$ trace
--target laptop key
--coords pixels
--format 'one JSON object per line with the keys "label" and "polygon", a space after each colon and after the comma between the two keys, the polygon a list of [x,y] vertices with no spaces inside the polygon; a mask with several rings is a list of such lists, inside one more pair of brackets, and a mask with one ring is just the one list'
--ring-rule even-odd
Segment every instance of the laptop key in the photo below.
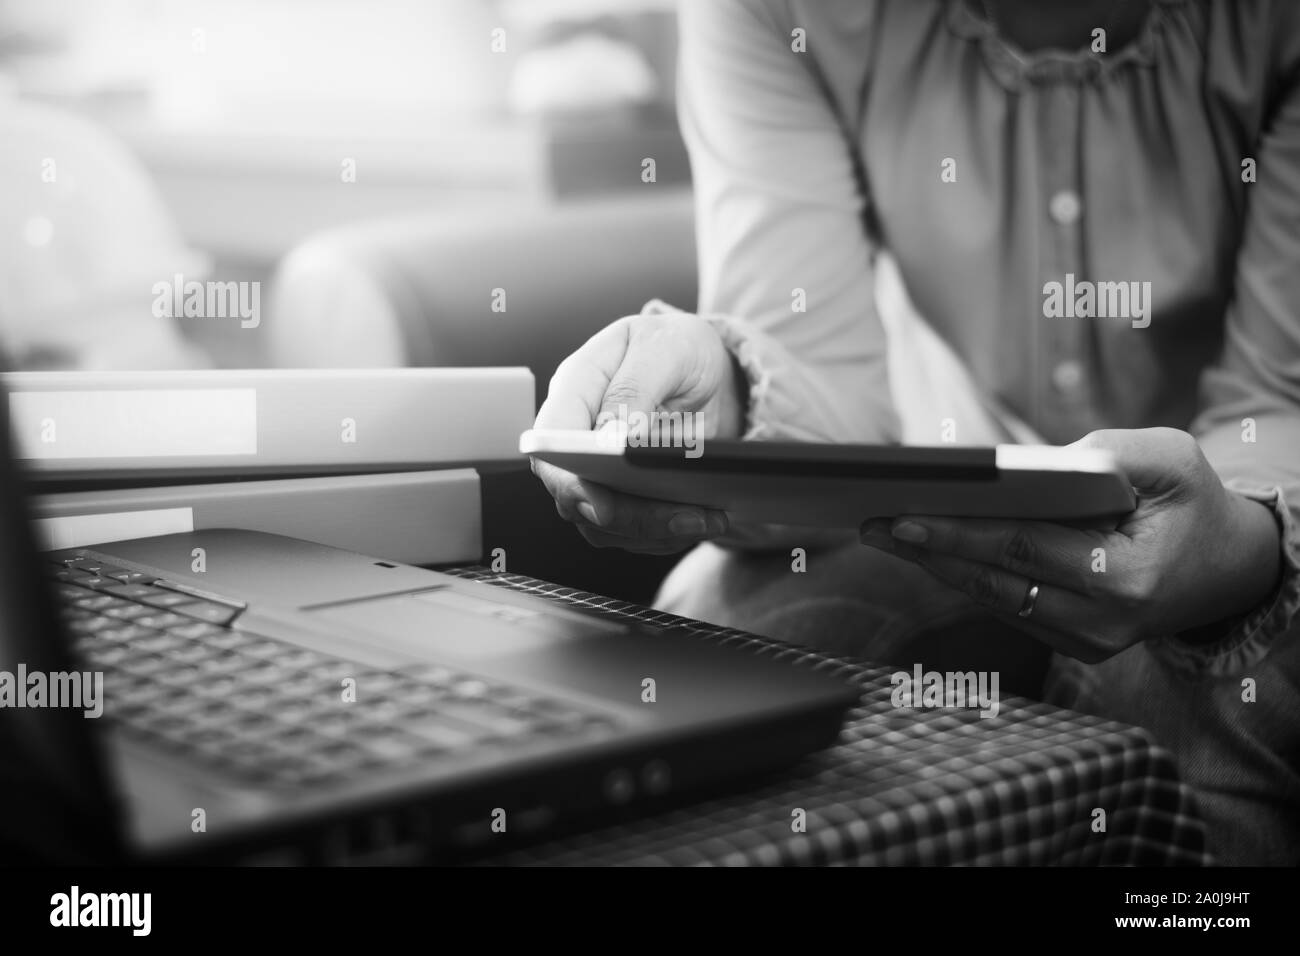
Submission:
{"label": "laptop key", "polygon": [[320,657],[314,653],[305,649],[294,646],[284,648],[277,654],[269,658],[272,663],[296,670],[304,669],[319,662]]}
{"label": "laptop key", "polygon": [[101,666],[110,666],[120,662],[130,654],[129,649],[118,644],[108,644],[96,643],[87,648],[87,655],[94,664]]}
{"label": "laptop key", "polygon": [[452,701],[437,704],[437,712],[443,715],[503,737],[520,736],[531,732],[532,724],[528,721],[518,719],[490,708],[467,705]]}
{"label": "laptop key", "polygon": [[471,679],[460,681],[453,685],[452,689],[458,697],[474,698],[486,696],[490,690],[489,686],[485,683],[478,680]]}
{"label": "laptop key", "polygon": [[118,582],[78,569],[55,570],[51,576],[57,581],[89,587],[95,586],[91,582],[114,584]]}
{"label": "laptop key", "polygon": [[154,655],[132,655],[129,659],[123,662],[123,669],[134,675],[141,676],[148,676],[156,674],[160,671],[174,667],[174,663],[168,659]]}
{"label": "laptop key", "polygon": [[308,763],[317,764],[324,768],[346,768],[355,767],[370,762],[365,746],[349,740],[344,739],[332,741],[308,753],[303,755]]}
{"label": "laptop key", "polygon": [[269,660],[269,659],[280,656],[284,646],[264,638],[249,635],[252,639],[241,649],[241,653],[249,657]]}
{"label": "laptop key", "polygon": [[77,597],[72,600],[73,606],[86,610],[102,610],[106,608],[130,606],[129,602],[108,595],[91,593],[84,597]]}
{"label": "laptop key", "polygon": [[159,589],[154,593],[141,596],[137,599],[142,603],[157,608],[166,609],[193,601],[193,597],[187,594]]}
{"label": "laptop key", "polygon": [[106,641],[112,641],[133,642],[138,639],[163,633],[152,629],[143,627],[138,624],[116,620],[116,626],[112,628],[99,632],[99,637]]}
{"label": "laptop key", "polygon": [[152,609],[133,603],[123,602],[122,606],[116,606],[105,609],[104,613],[121,621],[134,621],[152,614]]}
{"label": "laptop key", "polygon": [[408,710],[424,708],[439,701],[453,696],[448,688],[435,685],[416,685],[404,686],[393,691],[390,696],[393,701]]}
{"label": "laptop key", "polygon": [[241,671],[241,675],[245,681],[255,684],[278,687],[291,676],[291,672],[267,661],[263,661],[252,667],[247,667]]}
{"label": "laptop key", "polygon": [[146,584],[137,583],[125,584],[108,578],[109,584],[102,588],[105,592],[116,596],[134,600],[141,599],[147,596],[152,596],[162,593],[175,593]]}
{"label": "laptop key", "polygon": [[324,711],[312,720],[312,725],[315,730],[323,735],[336,736],[345,736],[360,732],[362,724],[354,710],[349,709],[355,705],[341,705],[341,709]]}
{"label": "laptop key", "polygon": [[197,666],[206,678],[226,675],[244,670],[244,661],[236,655],[230,654],[221,654],[214,656],[210,656],[197,662]]}
{"label": "laptop key", "polygon": [[84,559],[79,563],[73,565],[71,569],[78,570],[100,577],[108,578],[127,571],[119,566],[97,560]]}
{"label": "laptop key", "polygon": [[196,749],[211,755],[219,754],[222,749],[229,744],[230,738],[222,731],[216,728],[199,725],[187,728],[185,734],[187,742]]}
{"label": "laptop key", "polygon": [[[229,727],[243,717],[245,712],[241,711],[227,701],[200,697],[191,718],[195,724],[210,728],[220,728],[223,734],[230,735]],[[204,684],[200,683],[189,689],[201,695]]]}
{"label": "laptop key", "polygon": [[179,614],[212,624],[227,625],[238,615],[239,609],[218,603],[206,601],[197,601],[190,603],[178,604],[174,606],[174,611]]}
{"label": "laptop key", "polygon": [[[213,625],[200,622],[188,622],[173,625],[168,628],[168,632],[183,638],[194,640],[203,640],[221,635],[231,635],[235,633]],[[214,640],[209,642],[212,646],[225,647],[233,646],[229,643],[219,643]],[[247,644],[248,640],[241,635],[237,637],[240,643]]]}
{"label": "laptop key", "polygon": [[262,711],[270,708],[274,701],[278,701],[278,694],[268,687],[256,687],[240,682],[239,692],[227,698],[229,705],[240,710]]}
{"label": "laptop key", "polygon": [[152,679],[136,676],[124,671],[117,671],[107,682],[106,696],[109,702],[116,705],[142,703],[156,698],[159,692],[158,686]]}
{"label": "laptop key", "polygon": [[85,587],[97,589],[105,589],[118,583],[110,578],[93,575],[89,575],[75,578],[75,581]]}
{"label": "laptop key", "polygon": [[189,666],[170,667],[158,673],[156,679],[161,685],[177,687],[195,683],[202,680],[205,675],[197,668]]}
{"label": "laptop key", "polygon": [[70,569],[85,569],[90,566],[97,570],[102,567],[104,563],[98,559],[87,555],[84,552],[80,554],[67,554],[61,558],[57,558],[56,561],[63,566]]}
{"label": "laptop key", "polygon": [[357,703],[351,706],[357,708],[359,720],[368,724],[376,724],[386,726],[391,725],[402,717],[407,711],[395,703],[385,700],[366,702],[359,699]]}
{"label": "laptop key", "polygon": [[419,751],[421,742],[419,738],[407,739],[403,736],[387,736],[358,740],[359,749],[374,762],[385,763],[407,760]]}
{"label": "laptop key", "polygon": [[307,676],[338,686],[342,679],[356,676],[357,667],[345,661],[327,660],[305,667],[304,672]]}
{"label": "laptop key", "polygon": [[467,726],[454,726],[444,719],[433,719],[404,724],[405,732],[444,749],[453,751],[467,749],[491,735],[488,732],[474,729]]}
{"label": "laptop key", "polygon": [[68,624],[69,629],[75,634],[89,635],[112,627],[116,622],[111,618],[99,616],[72,620]]}
{"label": "laptop key", "polygon": [[[150,704],[153,709],[177,718],[188,718],[203,705],[203,701],[195,697],[177,683],[167,689],[160,692],[160,696]],[[182,729],[186,729],[189,725],[182,725]]]}
{"label": "laptop key", "polygon": [[506,691],[493,695],[492,702],[506,712],[516,716],[527,716],[532,714],[535,702],[535,698],[525,694],[512,691]]}
{"label": "laptop key", "polygon": [[230,736],[231,740],[238,748],[263,747],[268,745],[272,736],[273,722],[266,715],[243,713],[226,720],[212,723]]}
{"label": "laptop key", "polygon": [[163,632],[158,631],[149,635],[140,637],[130,643],[134,649],[153,652],[166,651],[178,647],[186,646],[180,639]]}
{"label": "laptop key", "polygon": [[342,692],[338,685],[312,678],[301,672],[295,672],[279,689],[286,701],[296,705],[303,705],[315,708],[330,706],[341,699]]}
{"label": "laptop key", "polygon": [[364,692],[368,696],[384,695],[395,689],[401,685],[403,678],[398,675],[386,672],[376,672],[370,671],[357,676],[358,683],[357,687],[359,695]]}
{"label": "laptop key", "polygon": [[322,744],[328,741],[309,726],[300,725],[277,728],[273,733],[272,741],[278,746],[291,751],[295,748],[300,748],[295,755],[302,753],[308,745],[314,746]]}
{"label": "laptop key", "polygon": [[273,710],[273,717],[278,721],[290,724],[300,724],[313,714],[316,709],[309,705],[296,701],[282,701],[276,703]]}
{"label": "laptop key", "polygon": [[462,675],[448,668],[437,665],[430,665],[413,668],[404,672],[405,676],[426,686],[433,686],[449,688],[462,679]]}
{"label": "laptop key", "polygon": [[75,585],[69,583],[59,582],[54,585],[52,591],[53,595],[60,601],[72,601],[89,596],[93,596],[93,592]]}
{"label": "laptop key", "polygon": [[157,580],[154,576],[141,572],[122,569],[102,569],[101,574],[106,577],[112,578],[117,581],[124,584],[141,583],[150,583]]}
{"label": "laptop key", "polygon": [[180,638],[169,632],[157,632],[167,634],[174,643],[168,648],[168,658],[174,661],[187,664],[192,664],[209,656],[213,652],[200,644]]}
{"label": "laptop key", "polygon": [[185,619],[175,613],[169,612],[162,612],[160,613],[152,613],[146,616],[137,619],[139,623],[143,626],[155,628],[166,628],[178,624],[183,623]]}
{"label": "laptop key", "polygon": [[71,564],[65,567],[62,572],[55,572],[62,579],[76,581],[91,578],[98,578],[100,575],[95,571],[88,570],[79,565]]}
{"label": "laptop key", "polygon": [[[224,650],[236,651],[250,642],[249,638],[237,631],[204,624],[203,628],[212,628],[211,631],[201,633],[202,642],[207,646]],[[190,627],[192,625],[182,625],[171,630]]]}
{"label": "laptop key", "polygon": [[231,695],[242,692],[240,683],[230,676],[216,676],[211,677],[195,687],[193,691],[202,696],[208,698],[213,698],[219,701]]}

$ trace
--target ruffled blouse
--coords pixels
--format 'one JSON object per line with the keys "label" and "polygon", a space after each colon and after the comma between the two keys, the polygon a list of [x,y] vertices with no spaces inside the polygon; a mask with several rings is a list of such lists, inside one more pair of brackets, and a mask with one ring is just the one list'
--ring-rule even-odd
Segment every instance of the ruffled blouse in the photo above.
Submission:
{"label": "ruffled blouse", "polygon": [[[1169,426],[1192,431],[1225,483],[1273,508],[1282,533],[1284,574],[1280,589],[1214,646],[1156,640],[1073,676],[1063,660],[1054,686],[1071,705],[1153,721],[1123,695],[1215,687],[1220,697],[1175,712],[1296,727],[1300,708],[1300,533],[1300,4],[1289,0],[1153,0],[1134,39],[1107,52],[1019,50],[968,0],[691,0],[681,5],[680,114],[693,165],[701,275],[699,312],[714,320],[751,380],[747,437],[870,442],[899,440],[899,417],[890,395],[886,339],[873,297],[873,252],[889,250],[920,315],[960,358],[979,389],[1053,443],[1068,443],[1095,429]],[[1291,691],[1242,715],[1241,679],[1270,674]],[[1299,753],[1295,731],[1264,743],[1258,765],[1277,772],[1277,753]],[[1300,776],[1285,770],[1289,800],[1300,801]],[[958,434],[967,408],[952,408]]]}

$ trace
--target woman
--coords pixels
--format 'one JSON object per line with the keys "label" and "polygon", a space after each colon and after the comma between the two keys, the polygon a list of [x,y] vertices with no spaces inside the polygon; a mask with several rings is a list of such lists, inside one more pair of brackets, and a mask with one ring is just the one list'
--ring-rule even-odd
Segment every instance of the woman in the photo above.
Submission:
{"label": "woman", "polygon": [[[1286,0],[876,0],[710,0],[682,4],[681,115],[694,169],[701,279],[698,314],[653,306],[598,333],[558,370],[537,426],[587,429],[617,406],[701,412],[712,436],[885,443],[926,429],[900,386],[923,369],[890,363],[890,337],[876,307],[880,249],[894,259],[917,310],[974,383],[971,401],[931,410],[934,441],[982,407],[1003,409],[1049,443],[1079,442],[1112,450],[1139,492],[1139,507],[1113,530],[1083,530],[1045,523],[912,517],[863,525],[862,543],[812,539],[794,529],[729,527],[726,515],[622,496],[537,463],[559,509],[592,544],[663,553],[696,547],[666,581],[658,603],[676,612],[897,663],[944,661],[1016,672],[1017,690],[1036,684],[1044,700],[1145,726],[1177,755],[1183,775],[1196,789],[1214,853],[1229,864],[1300,861],[1300,533],[1300,6]],[[1044,682],[1035,674],[1025,638],[1053,655]],[[807,548],[807,573],[791,571],[791,547]]]}

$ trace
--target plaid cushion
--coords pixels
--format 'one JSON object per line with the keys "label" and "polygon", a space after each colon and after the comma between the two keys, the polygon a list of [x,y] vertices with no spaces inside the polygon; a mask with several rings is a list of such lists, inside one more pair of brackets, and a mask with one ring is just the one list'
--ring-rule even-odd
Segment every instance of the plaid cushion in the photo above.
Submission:
{"label": "plaid cushion", "polygon": [[[546,598],[613,618],[670,627],[707,640],[845,676],[863,687],[863,699],[851,712],[838,745],[814,755],[765,786],[490,858],[490,864],[603,865],[960,864],[1046,865],[1203,865],[1211,862],[1190,790],[1179,781],[1172,756],[1141,729],[1014,697],[1003,698],[997,717],[980,718],[976,709],[899,709],[891,704],[891,668],[819,654],[799,647],[521,576],[471,568],[453,568],[447,573]],[[1094,831],[1094,809],[1105,809],[1105,832]],[[805,832],[795,832],[796,809],[805,811]]]}

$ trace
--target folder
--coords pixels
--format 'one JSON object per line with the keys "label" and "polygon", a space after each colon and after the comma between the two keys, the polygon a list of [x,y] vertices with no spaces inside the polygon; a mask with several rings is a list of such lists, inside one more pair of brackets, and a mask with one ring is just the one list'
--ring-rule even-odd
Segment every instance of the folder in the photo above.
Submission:
{"label": "folder", "polygon": [[37,479],[82,480],[157,478],[191,480],[196,476],[249,475],[262,477],[525,465],[517,436],[531,425],[534,412],[534,376],[525,368],[442,368],[367,370],[225,370],[121,372],[15,372],[1,376],[19,457]]}
{"label": "folder", "polygon": [[472,468],[434,471],[247,481],[38,494],[33,497],[34,525],[47,550],[89,546],[110,541],[215,528],[237,528],[275,533],[414,565],[469,563],[480,561],[482,550],[481,497],[479,476]]}

